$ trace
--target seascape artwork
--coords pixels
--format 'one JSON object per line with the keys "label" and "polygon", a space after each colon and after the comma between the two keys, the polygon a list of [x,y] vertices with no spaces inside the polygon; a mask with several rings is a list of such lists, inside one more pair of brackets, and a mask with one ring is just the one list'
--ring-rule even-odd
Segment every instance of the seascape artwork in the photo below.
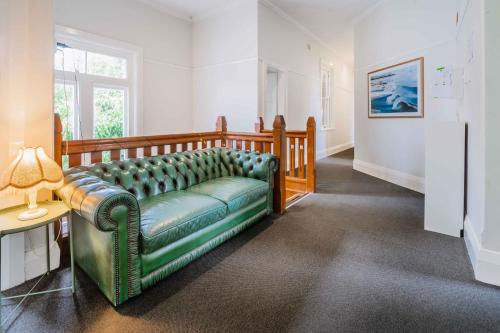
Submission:
{"label": "seascape artwork", "polygon": [[413,60],[372,72],[368,74],[369,91],[369,118],[404,117],[423,117],[423,89],[422,85],[423,79],[423,58]]}

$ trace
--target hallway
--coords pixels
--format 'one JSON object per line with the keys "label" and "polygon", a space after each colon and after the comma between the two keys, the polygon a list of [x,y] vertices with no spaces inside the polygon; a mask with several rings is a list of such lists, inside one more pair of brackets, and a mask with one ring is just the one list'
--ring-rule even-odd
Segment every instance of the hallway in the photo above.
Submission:
{"label": "hallway", "polygon": [[[68,293],[38,296],[29,300],[20,316],[10,326],[9,332],[75,331],[97,332],[158,332],[167,330],[174,332],[383,332],[399,331],[428,332],[457,332],[492,331],[500,325],[500,289],[475,282],[463,240],[423,231],[424,196],[352,170],[353,150],[318,161],[318,191],[293,205],[285,215],[260,222],[135,298],[116,309],[112,308],[89,279],[80,272],[77,277],[77,294],[74,298]],[[69,271],[65,269],[49,277],[50,287],[61,286],[69,282]],[[13,291],[20,293],[27,284]],[[4,311],[10,310],[12,306],[4,306]]]}

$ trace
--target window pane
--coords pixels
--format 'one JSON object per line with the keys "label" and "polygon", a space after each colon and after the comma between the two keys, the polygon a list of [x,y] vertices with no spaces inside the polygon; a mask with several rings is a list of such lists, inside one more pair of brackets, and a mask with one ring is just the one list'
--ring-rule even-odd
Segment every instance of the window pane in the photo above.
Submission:
{"label": "window pane", "polygon": [[55,54],[54,65],[56,70],[63,70],[63,66],[65,71],[75,72],[75,70],[81,73],[85,73],[85,51],[77,49],[69,48],[58,48]]}
{"label": "window pane", "polygon": [[66,140],[74,140],[74,125],[75,109],[74,111],[75,103],[75,86],[72,84],[65,84],[56,83],[54,89],[54,112],[59,114],[60,116],[63,128],[63,138]]}
{"label": "window pane", "polygon": [[125,95],[125,89],[109,88],[94,88],[94,137],[99,138],[120,137],[124,136]]}
{"label": "window pane", "polygon": [[126,72],[127,63],[126,59],[95,53],[87,52],[87,73],[90,74],[99,75],[109,77],[124,79],[128,76]]}

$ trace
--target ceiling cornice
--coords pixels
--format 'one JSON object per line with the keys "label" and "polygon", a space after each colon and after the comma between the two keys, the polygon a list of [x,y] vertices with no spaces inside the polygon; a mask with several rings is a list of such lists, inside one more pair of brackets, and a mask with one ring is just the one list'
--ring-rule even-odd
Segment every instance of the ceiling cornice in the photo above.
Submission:
{"label": "ceiling cornice", "polygon": [[378,2],[369,7],[359,15],[352,19],[351,24],[354,26],[362,20],[379,7],[383,4],[387,2],[389,0],[379,0]]}
{"label": "ceiling cornice", "polygon": [[216,15],[229,9],[235,7],[243,2],[242,0],[238,1],[230,1],[224,5],[216,7],[202,14],[191,17],[193,22],[197,22],[202,21]]}
{"label": "ceiling cornice", "polygon": [[170,16],[172,16],[182,20],[190,22],[192,21],[192,17],[188,15],[174,10],[168,6],[162,4],[155,0],[137,0],[137,1],[155,9],[156,9]]}
{"label": "ceiling cornice", "polygon": [[242,1],[231,1],[221,6],[218,6],[202,14],[193,16],[188,15],[180,12],[173,9],[169,6],[167,6],[156,0],[136,0],[148,6],[158,10],[168,15],[190,22],[196,22],[204,20],[239,4]]}
{"label": "ceiling cornice", "polygon": [[290,23],[296,26],[300,30],[307,35],[313,39],[322,46],[332,53],[339,59],[343,62],[347,64],[351,64],[353,62],[339,55],[337,51],[333,49],[330,45],[310,30],[303,25],[298,21],[287,13],[282,9],[268,0],[258,0],[258,2],[273,11],[278,15]]}

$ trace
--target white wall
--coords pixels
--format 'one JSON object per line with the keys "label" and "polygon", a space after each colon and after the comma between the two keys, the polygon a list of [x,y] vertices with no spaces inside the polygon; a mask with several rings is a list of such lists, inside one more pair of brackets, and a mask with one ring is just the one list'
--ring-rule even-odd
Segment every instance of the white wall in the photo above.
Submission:
{"label": "white wall", "polygon": [[[358,23],[355,30],[355,64],[356,68],[355,87],[355,130],[356,136],[355,165],[361,166],[362,171],[384,176],[389,180],[422,191],[421,183],[424,177],[425,127],[436,120],[465,121],[468,125],[467,215],[465,221],[465,239],[476,277],[480,281],[500,285],[500,211],[498,203],[500,199],[500,154],[500,118],[496,101],[500,85],[500,68],[498,61],[500,54],[500,3],[495,0],[450,0],[437,2],[429,0],[389,0],[383,2]],[[420,56],[425,56],[425,119],[378,119],[372,120],[367,118],[367,72],[375,69]],[[436,99],[431,97],[431,71],[439,65],[454,65],[459,69],[463,69],[464,76],[454,78],[463,81],[463,94],[458,94],[456,100]]]}
{"label": "white wall", "polygon": [[[316,117],[317,125],[317,154],[318,158],[332,154],[339,149],[345,149],[352,145],[353,137],[353,73],[352,68],[343,62],[336,54],[284,13],[266,1],[261,1],[258,6],[259,12],[259,55],[261,76],[260,89],[260,115],[264,115],[265,101],[265,86],[262,80],[265,76],[265,65],[269,64],[285,72],[286,80],[287,109],[285,116],[286,124],[288,129],[305,129],[307,118],[312,115]],[[320,130],[320,61],[332,65],[334,73],[334,84],[333,92],[335,120],[335,129],[324,131]],[[271,128],[273,124],[265,124],[265,128]]]}
{"label": "white wall", "polygon": [[229,130],[236,131],[253,131],[253,126],[257,113],[257,6],[254,0],[239,0],[232,2],[229,6],[218,11],[193,23],[193,126],[195,131],[214,129],[217,116],[226,115]]}
{"label": "white wall", "polygon": [[[355,166],[362,171],[386,178],[388,180],[423,192],[425,141],[426,122],[440,120],[456,120],[456,101],[449,99],[434,99],[431,95],[431,74],[433,69],[441,65],[455,65],[455,34],[456,0],[389,0],[383,2],[358,22],[355,28]],[[371,71],[418,57],[425,57],[424,81],[425,85],[425,119],[368,119],[367,73]]]}
{"label": "white wall", "polygon": [[485,157],[484,126],[484,100],[483,96],[484,86],[484,46],[483,42],[484,36],[483,1],[465,1],[460,6],[460,23],[457,33],[457,66],[462,67],[469,77],[464,84],[464,97],[458,104],[458,110],[468,124],[469,129],[468,140],[468,180],[467,195],[468,201],[466,231],[472,232],[468,227],[474,228],[473,234],[480,236],[484,225],[484,184],[484,163]]}
{"label": "white wall", "polygon": [[484,282],[500,285],[500,224],[498,203],[500,199],[500,173],[499,142],[500,120],[496,101],[500,85],[500,67],[497,62],[500,55],[500,20],[500,2],[492,0],[481,0],[474,1],[460,0],[460,6],[463,19],[457,35],[457,59],[465,69],[466,77],[466,83],[464,87],[464,101],[458,106],[469,124],[469,138],[468,209],[465,224],[465,237],[468,250],[475,273],[477,279]]}
{"label": "white wall", "polygon": [[143,49],[143,116],[142,127],[139,120],[139,133],[148,134],[160,134],[192,131],[192,96],[191,23],[187,21],[173,17],[151,8],[135,0],[84,0],[54,0],[55,23],[61,25],[136,45]]}
{"label": "white wall", "polygon": [[[0,149],[0,170],[4,170],[15,156],[20,146],[42,146],[50,156],[53,151],[53,112],[52,108],[53,60],[52,42],[53,38],[53,25],[52,0],[43,1],[33,0],[9,0],[0,2]],[[2,290],[14,286],[45,272],[45,228],[2,238]],[[23,203],[23,197],[8,195],[0,197],[0,209]],[[59,249],[56,244],[51,251],[51,260],[52,268],[59,266]],[[48,199],[48,192],[40,191],[38,200]]]}
{"label": "white wall", "polygon": [[[484,246],[500,254],[500,153],[500,111],[498,105],[498,95],[500,91],[500,2],[491,0],[485,0],[485,66],[486,70],[485,77],[486,81],[485,86],[485,130],[486,156],[485,165],[486,187],[485,218],[486,222],[484,234]],[[497,280],[500,282],[500,275]]]}

